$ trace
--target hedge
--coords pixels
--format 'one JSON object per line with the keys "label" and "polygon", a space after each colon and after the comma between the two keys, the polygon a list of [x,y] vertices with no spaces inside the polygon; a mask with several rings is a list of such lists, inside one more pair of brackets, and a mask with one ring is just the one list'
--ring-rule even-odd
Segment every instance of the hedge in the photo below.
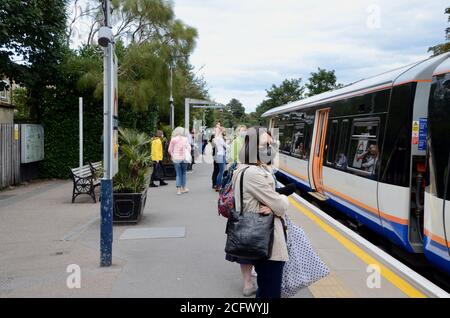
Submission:
{"label": "hedge", "polygon": [[[79,164],[79,121],[78,98],[80,94],[75,91],[69,90],[56,89],[56,91],[49,91],[45,96],[43,104],[45,110],[41,122],[44,128],[45,134],[45,158],[40,167],[40,176],[44,178],[69,178],[69,168],[77,167]],[[92,94],[84,94],[83,99],[83,108],[84,114],[83,119],[84,127],[83,131],[84,137],[84,163],[91,162],[101,161],[103,155],[102,150],[103,146],[102,142],[103,126],[103,102],[94,99]],[[135,113],[130,110],[119,102],[119,126],[128,127],[149,133],[155,133],[158,120],[158,113],[155,109],[140,113]]]}

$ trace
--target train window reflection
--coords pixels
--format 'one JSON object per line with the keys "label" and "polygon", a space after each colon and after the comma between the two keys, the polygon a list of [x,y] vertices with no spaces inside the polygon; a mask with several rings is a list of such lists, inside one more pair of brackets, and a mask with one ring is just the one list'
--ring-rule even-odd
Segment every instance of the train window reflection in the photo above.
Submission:
{"label": "train window reflection", "polygon": [[292,151],[292,155],[295,157],[302,159],[306,159],[306,153],[305,141],[306,137],[305,124],[297,124],[294,128],[293,136]]}
{"label": "train window reflection", "polygon": [[350,153],[349,158],[351,158],[350,167],[370,175],[375,175],[377,165],[379,158],[379,150],[377,140],[378,126],[378,122],[371,121],[369,122],[355,122],[353,128],[350,147]]}
{"label": "train window reflection", "polygon": [[293,131],[294,126],[291,124],[284,124],[279,126],[280,151],[286,154],[290,154],[292,145],[292,141]]}
{"label": "train window reflection", "polygon": [[348,121],[347,119],[342,121],[340,134],[337,152],[335,162],[337,168],[344,170],[347,168],[347,158],[346,154],[347,150],[348,135],[349,127],[349,119]]}

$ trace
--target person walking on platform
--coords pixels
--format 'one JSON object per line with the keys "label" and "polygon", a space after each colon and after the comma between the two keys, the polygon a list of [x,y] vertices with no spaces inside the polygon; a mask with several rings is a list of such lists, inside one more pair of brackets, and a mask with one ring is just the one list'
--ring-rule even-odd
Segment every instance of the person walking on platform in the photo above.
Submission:
{"label": "person walking on platform", "polygon": [[216,147],[214,143],[215,134],[212,134],[209,141],[212,148],[213,164],[212,183],[212,188],[215,190],[217,186],[216,181],[217,183],[217,177],[219,170],[218,164],[217,163],[215,159],[214,160],[216,153]]}
{"label": "person walking on platform", "polygon": [[168,151],[174,164],[176,172],[176,180],[177,194],[180,195],[189,192],[189,189],[186,188],[186,173],[188,165],[191,161],[191,147],[186,136],[186,130],[182,127],[176,127],[173,132],[171,140],[169,146]]}
{"label": "person walking on platform", "polygon": [[215,145],[215,150],[216,148],[214,160],[217,164],[218,166],[218,170],[216,183],[216,187],[215,189],[217,193],[220,190],[222,182],[222,179],[226,164],[226,144],[224,138],[224,132],[225,130],[222,127],[216,128],[216,132],[215,137],[213,141]]}
{"label": "person walking on platform", "polygon": [[160,130],[158,130],[155,137],[151,140],[151,156],[153,163],[153,172],[151,178],[150,187],[158,187],[154,182],[158,180],[160,182],[160,186],[164,186],[168,184],[163,180],[164,172],[162,164],[163,156],[163,148],[162,144],[163,132]]}
{"label": "person walking on platform", "polygon": [[275,154],[271,147],[272,137],[262,129],[258,128],[249,129],[245,138],[245,142],[239,154],[239,160],[241,163],[233,175],[233,188],[236,204],[240,203],[240,177],[245,170],[245,181],[243,184],[243,207],[236,206],[236,210],[246,213],[261,213],[267,215],[273,213],[275,217],[274,222],[273,244],[271,249],[270,258],[265,260],[252,261],[256,271],[258,288],[256,294],[257,298],[281,298],[281,289],[283,266],[289,257],[286,242],[284,228],[284,217],[289,205],[288,197],[277,192],[272,170],[271,163]]}

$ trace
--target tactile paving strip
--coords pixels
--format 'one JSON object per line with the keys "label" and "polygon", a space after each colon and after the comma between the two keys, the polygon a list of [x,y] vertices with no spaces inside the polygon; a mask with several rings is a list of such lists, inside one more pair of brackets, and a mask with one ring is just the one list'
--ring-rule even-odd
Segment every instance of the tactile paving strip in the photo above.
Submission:
{"label": "tactile paving strip", "polygon": [[336,275],[332,272],[330,275],[309,287],[310,292],[314,295],[315,298],[353,298],[358,297],[354,293],[346,288]]}

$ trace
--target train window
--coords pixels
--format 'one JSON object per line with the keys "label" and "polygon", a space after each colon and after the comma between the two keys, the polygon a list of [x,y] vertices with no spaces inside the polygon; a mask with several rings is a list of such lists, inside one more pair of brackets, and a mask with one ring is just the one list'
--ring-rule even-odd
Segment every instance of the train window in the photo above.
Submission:
{"label": "train window", "polygon": [[385,136],[383,139],[383,154],[380,158],[380,181],[384,183],[406,187],[410,186],[411,149],[411,129],[415,95],[416,95],[416,83],[409,83],[393,87],[392,96],[387,117]]}
{"label": "train window", "polygon": [[339,134],[338,126],[339,122],[337,120],[333,120],[329,125],[328,135],[327,140],[327,146],[326,152],[327,164],[333,166],[335,162],[336,150],[337,143],[338,139],[338,132]]}
{"label": "train window", "polygon": [[340,169],[346,169],[347,167],[347,155],[346,157],[349,126],[349,121],[350,120],[347,119],[343,120],[341,126],[339,139],[338,146],[335,158],[335,166]]}
{"label": "train window", "polygon": [[293,137],[292,149],[291,152],[293,156],[302,159],[306,159],[306,147],[305,149],[306,133],[305,125],[306,124],[302,123],[301,124],[297,124],[294,126]]}
{"label": "train window", "polygon": [[349,163],[349,167],[356,170],[362,174],[369,175],[375,175],[379,157],[379,152],[377,139],[378,135],[378,129],[379,125],[378,121],[354,121],[353,126],[350,146]]}
{"label": "train window", "polygon": [[281,124],[279,127],[280,150],[280,152],[287,154],[290,154],[292,145],[292,138],[294,125],[292,124]]}
{"label": "train window", "polygon": [[[307,123],[305,127],[306,129],[305,128],[306,134],[305,132],[306,137],[305,138],[305,159],[308,160],[309,160],[310,150],[312,141],[313,129],[313,125],[314,119],[312,119],[312,123]],[[313,116],[312,118],[314,118]]]}

